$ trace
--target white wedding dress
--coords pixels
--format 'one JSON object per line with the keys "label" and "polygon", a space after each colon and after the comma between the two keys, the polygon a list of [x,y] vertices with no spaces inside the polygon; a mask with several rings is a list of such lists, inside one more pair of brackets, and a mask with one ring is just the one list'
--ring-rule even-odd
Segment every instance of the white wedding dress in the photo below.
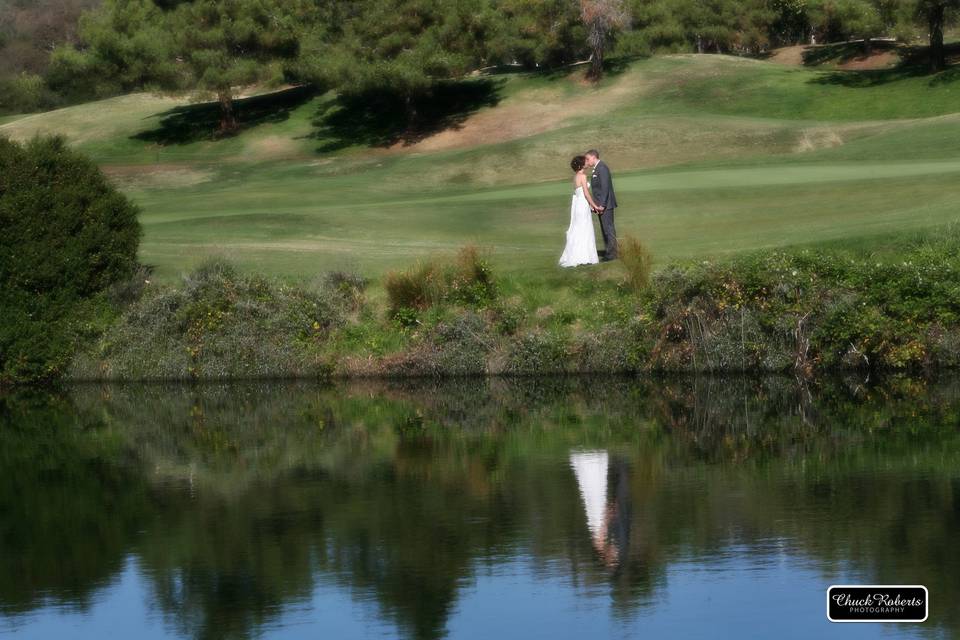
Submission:
{"label": "white wedding dress", "polygon": [[570,224],[566,234],[566,245],[558,264],[563,267],[572,267],[588,264],[597,264],[599,260],[597,251],[595,234],[590,207],[582,188],[578,186],[575,191],[572,199]]}

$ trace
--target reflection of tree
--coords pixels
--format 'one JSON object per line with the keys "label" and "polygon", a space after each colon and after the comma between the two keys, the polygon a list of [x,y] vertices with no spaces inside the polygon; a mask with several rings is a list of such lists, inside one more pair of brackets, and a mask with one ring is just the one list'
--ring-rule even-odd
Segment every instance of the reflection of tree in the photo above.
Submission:
{"label": "reflection of tree", "polygon": [[0,528],[0,613],[23,613],[41,605],[45,598],[61,604],[87,606],[95,591],[123,568],[123,554],[133,540],[137,528],[151,516],[144,500],[148,489],[141,472],[103,461],[117,453],[113,442],[98,426],[95,415],[74,415],[73,404],[63,397],[33,391],[17,396],[0,396]]}
{"label": "reflection of tree", "polygon": [[[479,565],[522,551],[545,569],[560,567],[579,584],[607,585],[616,614],[628,616],[657,594],[670,563],[693,552],[706,556],[731,544],[780,537],[827,568],[845,560],[881,582],[925,582],[943,603],[960,600],[960,555],[952,542],[960,526],[960,488],[954,478],[960,452],[958,387],[947,383],[929,386],[903,379],[866,387],[836,383],[807,388],[790,380],[685,379],[663,382],[606,381],[602,388],[576,378],[551,381],[494,381],[427,385],[374,383],[326,389],[306,385],[83,387],[68,396],[0,397],[0,500],[4,516],[0,522],[0,606],[5,613],[29,611],[47,595],[82,607],[133,553],[151,584],[157,605],[182,634],[199,637],[248,636],[312,594],[320,581],[332,581],[359,597],[377,602],[382,616],[411,638],[440,638],[461,587]],[[576,476],[564,463],[571,448],[608,451],[601,558],[587,520]],[[941,608],[936,621],[960,632],[960,614]]]}
{"label": "reflection of tree", "polygon": [[311,554],[323,532],[312,511],[313,492],[303,490],[302,485],[285,483],[281,486],[256,484],[247,488],[242,497],[226,497],[199,490],[191,493],[188,488],[163,492],[154,527],[144,537],[137,549],[141,565],[151,580],[154,601],[168,620],[185,635],[200,638],[242,637],[281,613],[285,605],[309,597],[315,585]]}

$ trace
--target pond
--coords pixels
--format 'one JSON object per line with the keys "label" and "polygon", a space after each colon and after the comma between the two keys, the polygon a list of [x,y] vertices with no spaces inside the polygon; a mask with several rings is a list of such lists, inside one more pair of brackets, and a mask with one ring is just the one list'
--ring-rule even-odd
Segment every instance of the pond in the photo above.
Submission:
{"label": "pond", "polygon": [[[960,377],[936,380],[847,378],[808,383],[790,378],[687,378],[660,380],[567,378],[399,383],[72,386],[60,391],[17,392],[0,397],[0,635],[21,638],[247,638],[451,638],[954,637],[960,627]],[[835,624],[826,619],[826,589],[833,584],[923,584],[930,592],[930,617],[925,623]]]}

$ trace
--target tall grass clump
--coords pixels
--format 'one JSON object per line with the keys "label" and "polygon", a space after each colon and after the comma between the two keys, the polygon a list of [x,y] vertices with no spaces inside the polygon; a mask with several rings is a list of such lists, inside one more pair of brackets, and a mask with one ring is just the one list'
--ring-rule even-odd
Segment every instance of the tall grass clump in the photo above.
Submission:
{"label": "tall grass clump", "polygon": [[630,288],[637,292],[644,290],[649,286],[652,272],[653,258],[646,246],[638,239],[632,236],[628,236],[618,243],[621,263],[626,273],[626,281]]}
{"label": "tall grass clump", "polygon": [[497,293],[496,283],[487,258],[475,247],[468,246],[461,249],[452,261],[442,259],[421,263],[407,270],[390,272],[385,276],[384,283],[389,302],[391,314],[395,315],[422,311],[434,306],[446,303],[477,307],[483,306],[495,300]]}
{"label": "tall grass clump", "polygon": [[330,368],[323,351],[330,331],[343,324],[354,303],[355,289],[363,281],[355,278],[332,277],[311,288],[293,286],[259,276],[241,274],[228,261],[212,260],[186,275],[179,287],[157,287],[147,291],[97,343],[77,358],[71,371],[73,378],[142,380],[147,379],[205,379],[260,378],[300,376],[314,377],[326,375]]}

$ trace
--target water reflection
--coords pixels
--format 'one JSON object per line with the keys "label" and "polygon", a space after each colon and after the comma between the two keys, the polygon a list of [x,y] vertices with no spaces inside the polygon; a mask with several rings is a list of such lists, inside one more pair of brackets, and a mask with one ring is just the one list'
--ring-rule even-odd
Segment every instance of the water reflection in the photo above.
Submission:
{"label": "water reflection", "polygon": [[[960,581],[960,554],[954,542],[960,530],[960,384],[953,379],[930,384],[901,378],[870,386],[839,380],[809,388],[793,379],[604,382],[603,393],[581,380],[499,381],[420,385],[373,383],[323,388],[302,384],[201,386],[88,386],[57,394],[34,392],[0,398],[0,634],[102,636],[104,619],[117,631],[167,637],[299,636],[310,630],[341,638],[377,635],[428,638],[503,635],[713,635],[718,615],[748,635],[776,633],[785,637],[841,634],[823,619],[823,588],[837,578],[928,585],[935,606],[926,625],[885,628],[888,634],[952,635],[960,631]],[[844,637],[878,633],[870,626],[842,629]],[[741,607],[745,598],[763,605],[758,613]]]}
{"label": "water reflection", "polygon": [[570,464],[576,478],[594,548],[603,564],[610,569],[616,569],[620,564],[622,557],[628,554],[630,515],[629,484],[628,480],[629,464],[622,460],[615,461],[613,486],[616,487],[614,496],[608,498],[610,464],[608,451],[604,450],[570,452]]}

